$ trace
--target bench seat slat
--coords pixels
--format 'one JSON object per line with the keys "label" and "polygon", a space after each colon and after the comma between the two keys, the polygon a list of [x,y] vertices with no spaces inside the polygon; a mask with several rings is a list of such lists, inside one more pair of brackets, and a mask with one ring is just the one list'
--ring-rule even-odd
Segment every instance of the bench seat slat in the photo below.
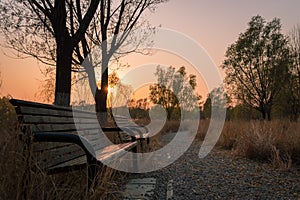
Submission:
{"label": "bench seat slat", "polygon": [[67,162],[62,163],[48,168],[47,170],[50,171],[58,171],[62,170],[67,167],[72,167],[86,165],[87,162],[85,154],[84,156],[79,157],[75,159],[71,160]]}
{"label": "bench seat slat", "polygon": [[[50,146],[46,145],[45,145],[43,150],[42,144],[44,143],[40,143],[38,142],[34,145],[39,145],[40,148],[38,149],[40,153],[41,154],[37,153],[37,155],[41,168],[46,168],[50,166],[52,168],[57,165],[62,163],[70,161],[84,155],[84,153],[80,147],[74,144],[68,145],[63,145],[66,143],[54,143],[56,144]],[[88,140],[94,150],[98,152],[103,150],[105,144],[101,142],[104,136],[102,135],[97,135],[92,138],[89,138]],[[131,143],[129,144],[125,144],[125,146],[124,147],[123,144],[118,145],[120,146],[114,145],[115,149],[122,148],[128,149],[128,147],[133,147],[130,145],[136,145],[135,143]],[[108,153],[109,148],[107,148],[106,151],[105,155],[108,155],[109,151]],[[110,149],[114,150],[114,148],[110,147]],[[122,155],[120,154],[115,154],[118,155]],[[60,145],[62,146],[57,146]]]}
{"label": "bench seat slat", "polygon": [[71,145],[73,144],[67,143],[62,143],[50,142],[44,143],[46,142],[41,143],[39,142],[35,142],[33,145],[33,152],[38,152],[52,150],[52,149],[66,147]]}
{"label": "bench seat slat", "polygon": [[[61,163],[66,161],[75,159],[78,157],[85,155],[85,153],[78,145],[72,144],[68,144],[70,145],[58,146],[56,144],[55,148],[40,150],[42,151],[34,151],[36,152],[36,156],[40,166],[43,168],[47,168],[47,166],[54,166]],[[95,151],[101,149],[103,149],[103,144],[99,141],[101,140],[97,140],[90,143],[91,145]],[[66,143],[61,143],[64,144]]]}
{"label": "bench seat slat", "polygon": [[[50,142],[44,143],[46,142],[41,143],[39,142],[35,142],[33,146],[33,152],[41,152],[50,151],[54,149],[68,148],[72,148],[72,144],[73,145],[75,144],[65,143]],[[99,138],[97,138],[93,140],[89,140],[90,143],[92,147],[96,150],[100,149],[104,146],[103,145],[101,142],[101,138],[97,137]]]}
{"label": "bench seat slat", "polygon": [[137,145],[137,144],[136,140],[135,142],[124,143],[122,144],[112,145],[100,150],[96,152],[97,160],[102,161],[113,158],[114,157],[119,157],[123,155],[127,152],[127,150],[131,149]]}
{"label": "bench seat slat", "polygon": [[44,169],[49,169],[47,168],[52,167],[62,163],[67,162],[82,156],[85,156],[85,152],[78,146],[73,145],[75,146],[70,146],[70,147],[65,149],[65,151],[62,151],[62,149],[58,149],[50,151],[51,152],[48,151],[40,155],[38,161],[39,165]]}
{"label": "bench seat slat", "polygon": [[[137,143],[135,142],[130,142],[132,143],[127,143],[109,146],[101,150],[97,151],[97,160],[102,161],[109,159],[118,158],[124,154],[125,154],[127,150],[131,149],[136,146]],[[79,157],[72,160],[50,167],[48,170],[53,170],[56,168],[63,168],[67,166],[80,165],[86,163],[86,158],[82,157]]]}

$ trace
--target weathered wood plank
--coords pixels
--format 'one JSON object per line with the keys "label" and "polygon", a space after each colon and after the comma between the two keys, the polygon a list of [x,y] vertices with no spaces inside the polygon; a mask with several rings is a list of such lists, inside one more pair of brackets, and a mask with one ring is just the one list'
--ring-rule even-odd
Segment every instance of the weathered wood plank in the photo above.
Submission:
{"label": "weathered wood plank", "polygon": [[69,148],[68,147],[68,151],[62,152],[61,149],[55,149],[51,151],[44,152],[39,155],[37,155],[39,164],[42,168],[46,169],[62,163],[67,162],[69,161],[85,155],[85,152],[78,146],[74,146]]}
{"label": "weathered wood plank", "polygon": [[43,143],[38,142],[34,142],[33,147],[33,151],[35,152],[39,152],[48,151],[54,149],[56,149],[69,146],[73,144],[68,143],[64,143],[50,142],[41,142]]}
{"label": "weathered wood plank", "polygon": [[[64,157],[64,156],[69,154],[73,154],[77,152],[82,152],[82,150],[79,146],[75,144],[65,143],[55,143],[51,142],[47,143],[39,143],[39,142],[34,144],[34,152],[36,152],[40,157],[41,159],[42,157],[45,159],[52,159],[58,157]],[[95,151],[101,149],[106,145],[101,142],[101,138],[98,138],[92,141],[89,141],[91,145]]]}
{"label": "weathered wood plank", "polygon": [[73,132],[77,131],[86,130],[100,129],[100,125],[98,124],[60,124],[38,124],[32,126],[32,131],[35,132]]}
{"label": "weathered wood plank", "polygon": [[[67,143],[49,142],[45,142],[39,143],[41,142],[35,142],[33,145],[33,151],[36,152],[41,152],[50,151],[54,149],[58,149],[70,147],[71,149],[73,145],[74,147],[74,144]],[[92,139],[88,139],[88,140],[91,145],[95,150],[99,150],[99,149],[103,148],[103,141],[101,136],[98,136]]]}
{"label": "weathered wood plank", "polygon": [[[121,129],[112,127],[106,128],[108,127],[101,128],[99,124],[48,124],[38,124],[36,125],[32,125],[31,128],[33,132],[66,132],[70,133],[77,134],[77,133],[82,136],[98,133],[105,132],[119,132],[119,131],[123,132]],[[138,136],[147,133],[146,129],[142,127],[121,127],[124,131]]]}
{"label": "weathered wood plank", "polygon": [[80,124],[84,123],[89,124],[98,124],[98,120],[95,118],[96,119],[84,118],[76,118],[70,117],[52,116],[39,116],[27,115],[23,115],[23,123],[26,124],[65,124],[72,124],[75,122]]}
{"label": "weathered wood plank", "polygon": [[119,157],[123,155],[129,150],[133,148],[137,145],[137,144],[136,140],[135,142],[126,143],[122,144],[112,145],[105,148],[101,149],[96,152],[97,160],[102,161],[104,161],[108,159],[113,159],[117,157]]}
{"label": "weathered wood plank", "polygon": [[62,163],[51,167],[48,167],[47,170],[51,171],[59,169],[63,169],[67,167],[78,166],[80,166],[86,164],[87,162],[86,156],[81,156],[83,157],[79,157],[75,159],[71,160],[67,162]]}
{"label": "weathered wood plank", "polygon": [[[63,150],[58,150],[50,152],[47,153],[40,157],[40,165],[44,168],[49,168],[54,169],[52,168],[58,167],[67,166],[71,164],[81,164],[83,163],[78,163],[77,159],[85,155],[83,151],[76,148],[74,148],[72,152],[71,150],[70,152],[71,148],[64,152],[68,152],[70,153],[60,154]],[[120,144],[108,146],[97,151],[96,156],[97,154],[97,160],[102,161],[109,159],[115,159],[122,156],[123,155],[129,150],[133,148],[137,145],[137,142],[132,142],[128,143]]]}
{"label": "weathered wood plank", "polygon": [[78,108],[83,108],[82,106],[76,107],[75,108],[69,107],[59,106],[50,104],[46,104],[34,102],[27,101],[16,99],[10,99],[10,103],[15,106],[18,107],[27,107],[36,108],[38,109],[43,108],[49,110],[54,110],[67,111],[71,112],[75,111],[76,112],[89,113],[94,114],[95,112],[87,110],[80,109]]}
{"label": "weathered wood plank", "polygon": [[83,118],[87,118],[96,119],[96,113],[90,112],[71,110],[52,110],[44,108],[31,107],[27,107],[21,106],[16,109],[17,113],[17,114],[28,115],[50,116],[55,116],[70,117]]}

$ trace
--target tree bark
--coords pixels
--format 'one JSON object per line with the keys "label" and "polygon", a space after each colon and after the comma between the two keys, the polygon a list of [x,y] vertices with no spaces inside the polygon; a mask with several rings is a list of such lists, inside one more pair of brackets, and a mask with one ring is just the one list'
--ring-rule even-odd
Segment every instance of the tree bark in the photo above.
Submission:
{"label": "tree bark", "polygon": [[97,100],[95,96],[96,102],[96,108],[97,112],[107,112],[107,102],[108,84],[108,66],[107,68],[108,63],[104,61],[102,65],[103,67],[101,68],[105,70],[104,71],[102,74],[101,81],[101,88],[99,92],[98,90],[97,98]]}
{"label": "tree bark", "polygon": [[266,110],[268,111],[266,112],[267,114],[267,120],[270,121],[271,121],[271,108]]}
{"label": "tree bark", "polygon": [[62,36],[61,40],[57,40],[57,52],[56,73],[55,96],[55,100],[54,104],[57,105],[66,106],[66,107],[70,106],[71,85],[72,77],[71,79],[72,69],[72,51],[73,51],[70,39],[68,36]]}
{"label": "tree bark", "polygon": [[70,106],[71,83],[72,61],[72,56],[73,48],[71,38],[68,31],[66,27],[67,14],[66,7],[66,2],[64,1],[55,0],[53,15],[50,19],[54,30],[56,42],[56,74],[55,95],[55,99],[54,104],[57,105],[66,106],[66,107]]}
{"label": "tree bark", "polygon": [[262,116],[262,119],[265,120],[266,120],[266,113],[265,109],[261,109],[260,111]]}
{"label": "tree bark", "polygon": [[104,127],[108,125],[108,117],[107,102],[108,84],[108,70],[107,66],[102,75],[101,82],[101,90],[97,89],[95,95],[96,110],[101,127]]}
{"label": "tree bark", "polygon": [[262,116],[262,119],[265,120],[271,121],[271,112],[272,108],[268,106],[265,105],[259,109],[260,112]]}

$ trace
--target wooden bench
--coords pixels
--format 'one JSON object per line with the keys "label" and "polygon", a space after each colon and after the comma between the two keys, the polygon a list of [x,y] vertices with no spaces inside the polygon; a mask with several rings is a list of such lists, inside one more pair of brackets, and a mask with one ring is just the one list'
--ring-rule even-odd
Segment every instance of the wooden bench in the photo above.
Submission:
{"label": "wooden bench", "polygon": [[[86,111],[73,109],[68,107],[64,107],[13,99],[9,101],[15,108],[18,118],[21,132],[20,137],[24,142],[25,146],[33,152],[33,159],[37,164],[36,166],[50,174],[78,169],[87,166],[88,172],[88,187],[90,187],[96,176],[102,163],[105,159],[115,158],[121,158],[126,152],[130,151],[137,152],[137,143],[145,137],[147,137],[148,131],[146,127],[138,126],[126,118],[117,116],[119,124],[123,127],[112,126],[108,127],[101,127],[101,129],[95,112]],[[103,141],[105,136],[103,132],[107,134],[114,132],[123,132],[124,129],[131,134],[131,141],[127,141],[123,143],[104,145]],[[149,139],[146,140],[149,144]]]}

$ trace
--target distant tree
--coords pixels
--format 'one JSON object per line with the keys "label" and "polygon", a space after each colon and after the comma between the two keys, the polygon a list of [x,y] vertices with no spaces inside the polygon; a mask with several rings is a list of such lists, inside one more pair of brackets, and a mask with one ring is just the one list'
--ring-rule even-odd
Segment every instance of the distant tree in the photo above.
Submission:
{"label": "distant tree", "polygon": [[[196,84],[197,86],[196,80],[196,76],[192,74],[188,76],[187,75],[185,67],[181,67],[179,70],[175,71],[175,68],[170,66],[167,70],[163,69],[162,67],[158,66],[155,74],[157,78],[157,84],[150,85],[150,100],[155,104],[159,104],[166,110],[167,114],[167,119],[169,120],[173,117],[177,116],[181,109],[187,111],[191,111],[193,108],[201,106],[199,104],[201,99],[201,95],[195,94]],[[183,113],[180,114],[183,115]]]}
{"label": "distant tree", "polygon": [[288,98],[287,99],[287,103],[289,107],[290,113],[292,120],[297,121],[299,117],[300,113],[300,27],[299,25],[295,27],[294,28],[289,36],[289,45],[292,57],[292,64],[290,68],[290,76],[288,80],[287,88],[286,89],[287,93],[286,94]]}
{"label": "distant tree", "polygon": [[[123,102],[127,102],[130,97],[130,96],[132,93],[132,87],[121,82],[121,81],[117,73],[115,71],[110,74],[109,75],[109,81],[108,86],[109,84],[110,91],[108,91],[108,99],[107,103],[109,108],[122,106],[124,105]],[[99,82],[99,84],[100,86],[101,82]]]}
{"label": "distant tree", "polygon": [[10,95],[4,96],[2,96],[1,92],[2,82],[1,71],[0,73],[0,125],[2,128],[0,134],[1,132],[2,137],[4,137],[4,134],[9,134],[7,135],[11,136],[11,131],[14,131],[16,126],[17,116],[16,116],[14,107],[9,103]]}
{"label": "distant tree", "polygon": [[[215,109],[216,111],[230,107],[229,106],[230,100],[227,94],[225,94],[222,88],[223,87],[216,87],[209,93],[207,98],[203,106],[203,112],[205,116],[205,118],[209,118],[211,117],[212,109]],[[215,112],[218,113],[220,112]]]}
{"label": "distant tree", "polygon": [[232,106],[227,109],[227,119],[230,120],[256,120],[261,118],[261,116],[260,112],[255,109],[248,106],[241,104],[236,105]]}
{"label": "distant tree", "polygon": [[207,98],[203,105],[203,113],[205,118],[210,118],[211,116],[211,106],[212,108],[211,103],[211,96],[212,95],[208,94]]}
{"label": "distant tree", "polygon": [[149,117],[149,113],[150,103],[148,99],[149,98],[143,98],[141,99],[137,99],[139,100],[132,99],[129,101],[127,106],[128,106],[131,117],[137,119],[148,119]]}
{"label": "distant tree", "polygon": [[254,16],[248,24],[248,29],[243,33],[241,33],[237,41],[228,48],[226,53],[226,57],[222,67],[225,71],[226,75],[225,81],[227,85],[228,92],[241,103],[257,110],[261,113],[263,119],[271,120],[271,114],[272,108],[282,88],[283,88],[288,77],[288,72],[290,60],[287,38],[281,33],[281,25],[280,20],[276,18],[266,24],[265,20],[260,16]]}
{"label": "distant tree", "polygon": [[150,104],[148,98],[141,98],[143,99],[138,99],[136,103],[137,105],[136,106],[141,109],[146,110],[148,110],[150,106]]}

